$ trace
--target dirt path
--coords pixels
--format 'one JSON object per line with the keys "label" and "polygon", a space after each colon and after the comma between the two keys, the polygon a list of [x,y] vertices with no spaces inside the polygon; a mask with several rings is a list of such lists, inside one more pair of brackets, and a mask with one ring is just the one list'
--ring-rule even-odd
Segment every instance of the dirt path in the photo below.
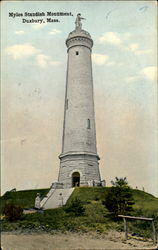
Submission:
{"label": "dirt path", "polygon": [[42,233],[24,234],[2,233],[2,246],[3,250],[56,250],[61,249],[65,250],[76,249],[81,250],[86,249],[97,250],[106,249],[108,250],[113,249],[117,250],[124,249],[156,249],[151,240],[147,241],[144,241],[140,239],[132,238],[134,237],[128,239],[126,243],[124,240],[124,234],[112,231],[107,234],[103,236],[96,234],[97,233],[91,234],[67,233],[63,234],[59,233],[55,234]]}

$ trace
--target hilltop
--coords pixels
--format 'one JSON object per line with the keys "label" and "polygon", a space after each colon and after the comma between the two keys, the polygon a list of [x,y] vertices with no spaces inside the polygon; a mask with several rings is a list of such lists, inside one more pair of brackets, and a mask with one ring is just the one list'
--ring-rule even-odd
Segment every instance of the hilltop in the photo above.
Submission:
{"label": "hilltop", "polygon": [[[110,216],[109,213],[102,203],[105,194],[109,187],[80,187],[76,188],[68,201],[67,205],[70,204],[73,199],[79,198],[85,208],[85,214],[81,216],[75,216],[72,214],[66,213],[64,206],[56,209],[51,209],[47,210],[42,213],[25,214],[21,220],[14,222],[10,223],[2,219],[2,231],[12,231],[17,230],[31,232],[33,231],[36,232],[44,231],[49,232],[61,232],[65,231],[78,232],[92,232],[104,233],[112,230],[123,231],[123,224],[122,220],[118,220],[114,221]],[[155,217],[155,223],[156,229],[158,232],[158,198],[157,198],[150,194],[136,189],[132,189],[133,196],[135,201],[133,215],[138,216],[151,217]],[[13,192],[6,192],[1,198],[1,212],[6,202],[12,202],[20,205],[26,209],[34,207],[34,200],[36,196],[36,193],[40,193],[42,196],[47,195],[48,189],[40,189],[36,190],[29,190]],[[132,221],[128,222],[129,228],[129,232],[134,235],[137,235],[147,237],[151,237],[152,229],[150,223],[142,221]]]}

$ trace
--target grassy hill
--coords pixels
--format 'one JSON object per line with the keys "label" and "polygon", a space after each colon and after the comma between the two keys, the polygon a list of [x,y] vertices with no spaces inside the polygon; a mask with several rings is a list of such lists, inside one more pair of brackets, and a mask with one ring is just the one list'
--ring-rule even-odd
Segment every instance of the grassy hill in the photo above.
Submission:
{"label": "grassy hill", "polygon": [[6,203],[12,203],[10,202],[21,205],[24,208],[32,208],[34,207],[35,199],[37,193],[40,193],[42,197],[46,195],[48,193],[49,189],[37,189],[35,190],[28,190],[12,192],[7,192],[1,197],[0,198],[0,202],[1,204],[0,209],[0,213],[2,213],[3,208]]}
{"label": "grassy hill", "polygon": [[[135,203],[134,208],[138,210],[143,210],[144,213],[149,213],[154,214],[158,213],[158,198],[157,198],[150,194],[140,190],[136,189],[132,189],[133,196]],[[108,189],[108,187],[104,187],[100,188],[96,187],[91,188],[85,187],[83,188],[76,188],[72,195],[71,196],[68,202],[69,202],[76,197],[77,197],[83,202],[94,201],[103,200],[104,198],[105,193]]]}
{"label": "grassy hill", "polygon": [[142,210],[144,214],[146,214],[147,216],[148,213],[152,215],[152,214],[156,216],[157,215],[158,217],[158,198],[157,198],[150,194],[139,190],[134,189],[136,190],[133,190],[133,195],[135,202],[134,208],[140,210]]}
{"label": "grassy hill", "polygon": [[[21,220],[14,222],[10,223],[3,219],[2,222],[2,230],[5,231],[19,230],[26,231],[67,231],[65,230],[74,231],[80,231],[85,232],[92,231],[96,231],[99,233],[105,232],[110,229],[123,230],[123,224],[122,220],[113,220],[109,215],[109,213],[102,203],[104,196],[108,189],[108,187],[79,187],[81,188],[76,188],[68,201],[67,207],[75,197],[79,198],[85,208],[85,213],[81,216],[75,216],[70,213],[66,213],[65,207],[54,209],[47,210],[43,213],[25,214]],[[158,199],[152,195],[142,191],[133,189],[133,196],[135,201],[133,215],[138,216],[151,217],[155,217],[155,225],[158,232]],[[34,208],[34,200],[38,191],[42,196],[47,195],[48,189],[39,189],[37,190],[30,190],[14,192],[9,192],[5,193],[5,195],[1,197],[1,212],[6,202],[13,202],[20,205],[24,208]],[[150,224],[151,223],[139,221],[130,221],[128,222],[130,233],[151,237],[152,228]]]}

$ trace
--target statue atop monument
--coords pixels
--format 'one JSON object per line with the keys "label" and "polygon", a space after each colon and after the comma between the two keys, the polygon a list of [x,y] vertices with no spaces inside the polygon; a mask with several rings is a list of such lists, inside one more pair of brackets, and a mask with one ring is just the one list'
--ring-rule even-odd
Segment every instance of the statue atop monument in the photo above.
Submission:
{"label": "statue atop monument", "polygon": [[78,12],[75,23],[76,27],[76,29],[82,29],[82,25],[81,20],[87,20],[85,18],[81,17],[81,14],[79,13]]}

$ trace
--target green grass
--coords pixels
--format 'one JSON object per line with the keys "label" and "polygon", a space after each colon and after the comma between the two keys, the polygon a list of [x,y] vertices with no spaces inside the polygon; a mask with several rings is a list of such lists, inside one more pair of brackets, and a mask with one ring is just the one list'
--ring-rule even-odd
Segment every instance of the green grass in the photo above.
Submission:
{"label": "green grass", "polygon": [[[133,207],[135,211],[135,213],[141,213],[148,215],[153,215],[158,216],[158,198],[157,198],[150,194],[140,190],[136,189],[132,189],[132,192],[134,200],[135,203]],[[68,201],[69,204],[73,198],[77,197],[85,204],[91,203],[93,201],[102,201],[104,198],[106,191],[107,193],[108,187],[95,187],[91,188],[85,187],[81,187],[83,188],[76,188],[71,196]]]}
{"label": "green grass", "polygon": [[43,196],[47,194],[49,189],[38,189],[34,190],[28,190],[13,192],[7,192],[1,197],[0,198],[0,213],[2,213],[3,208],[6,203],[11,203],[11,202],[19,205],[23,207],[24,208],[33,208],[34,206],[36,194],[39,193]]}
{"label": "green grass", "polygon": [[107,191],[108,187],[90,187],[92,188],[86,187],[84,187],[80,188],[75,188],[75,189],[67,203],[72,202],[70,201],[76,197],[80,199],[83,203],[87,203],[94,200],[103,200],[104,198],[105,192]]}
{"label": "green grass", "polygon": [[158,215],[158,198],[157,198],[150,194],[142,191],[140,190],[134,189],[132,190],[133,194],[133,195],[135,202],[134,208],[139,210],[143,210],[141,211],[146,214],[150,213],[148,214],[153,214]]}
{"label": "green grass", "polygon": [[[84,215],[80,216],[73,216],[72,214],[66,213],[64,207],[60,208],[47,210],[42,214],[38,212],[34,214],[29,214],[23,215],[22,219],[18,221],[10,223],[3,219],[1,224],[2,228],[2,231],[10,231],[14,230],[29,231],[45,231],[49,232],[56,231],[80,231],[84,232],[95,231],[99,233],[103,233],[108,231],[110,229],[123,230],[123,224],[122,220],[114,221],[109,215],[109,213],[102,203],[104,196],[108,189],[108,187],[81,187],[75,189],[73,193],[69,199],[67,204],[71,203],[72,199],[77,198],[81,200],[84,207],[85,207],[85,211]],[[142,191],[138,190],[132,190],[134,199],[135,201],[133,215],[138,216],[151,217],[155,217],[155,223],[156,229],[158,232],[158,199],[152,195]],[[38,191],[43,197],[48,191],[48,189],[41,189],[39,190],[33,190],[13,192],[8,192],[3,196],[1,198],[2,208],[4,204],[12,201],[26,208],[30,208],[34,207],[34,200]],[[147,237],[151,237],[152,229],[150,223],[146,222],[138,221],[128,221],[129,231],[134,234],[143,236]]]}

